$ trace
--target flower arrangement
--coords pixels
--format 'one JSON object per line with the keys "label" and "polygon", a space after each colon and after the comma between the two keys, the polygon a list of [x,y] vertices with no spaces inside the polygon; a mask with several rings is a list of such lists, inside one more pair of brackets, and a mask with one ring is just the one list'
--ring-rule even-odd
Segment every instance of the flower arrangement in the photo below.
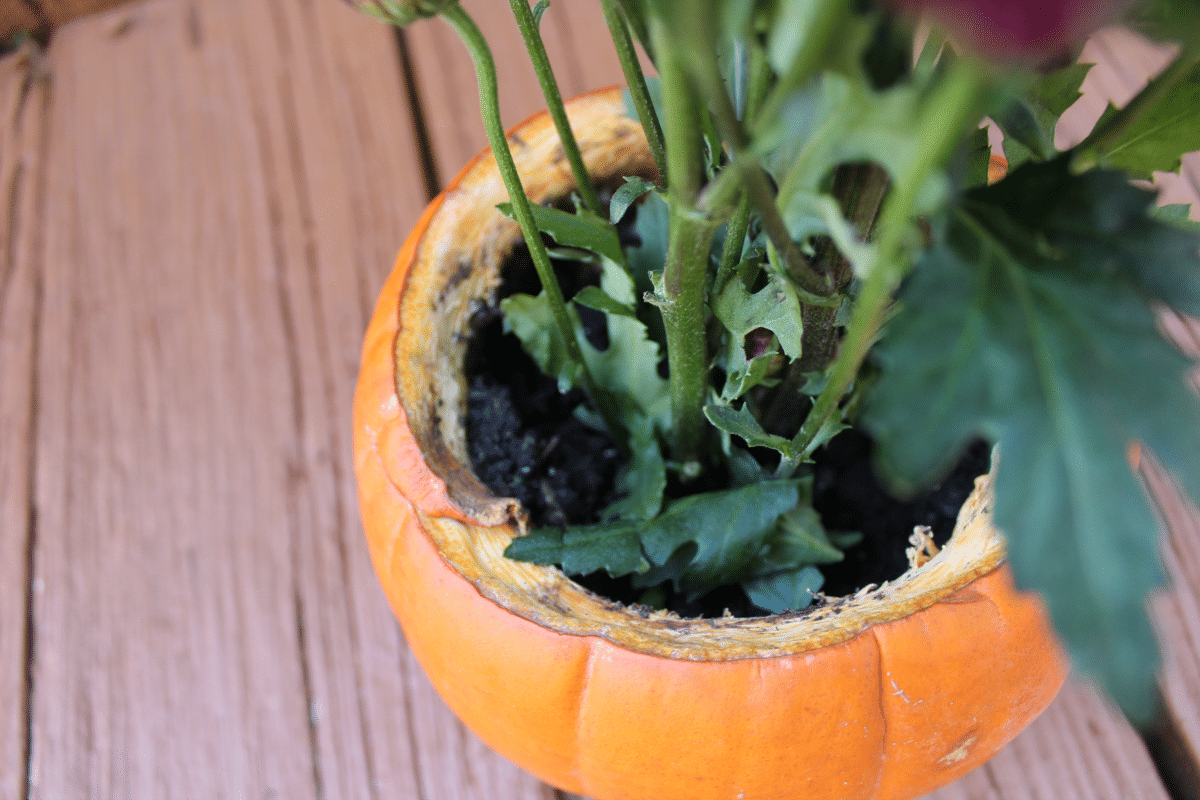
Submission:
{"label": "flower arrangement", "polygon": [[[460,32],[477,65],[485,129],[511,198],[500,210],[519,223],[542,289],[503,300],[504,326],[560,389],[580,391],[588,401],[576,416],[609,434],[622,457],[615,500],[591,524],[546,525],[512,541],[509,557],[624,579],[652,606],[734,585],[765,613],[803,609],[822,589],[821,565],[840,560],[856,536],[826,529],[813,508],[813,455],[852,425],[870,433],[880,475],[900,494],[938,482],[973,441],[995,447],[995,515],[1020,587],[1041,593],[1077,668],[1096,678],[1135,721],[1146,721],[1154,710],[1155,645],[1144,599],[1162,581],[1156,520],[1129,460],[1144,447],[1194,499],[1200,498],[1200,406],[1187,381],[1191,365],[1158,331],[1159,308],[1200,315],[1200,232],[1181,207],[1156,208],[1154,193],[1130,182],[1179,168],[1181,155],[1200,146],[1200,8],[1185,2],[850,2],[839,0],[599,0],[627,79],[629,114],[641,120],[658,177],[630,176],[618,187],[596,188],[584,167],[537,29],[549,1],[510,0],[578,187],[571,209],[529,203],[499,120],[495,72],[484,36],[456,0],[353,0],[360,9],[397,26],[438,15]],[[1063,153],[1053,143],[1056,120],[1077,98],[1089,65],[1077,63],[1078,45],[1100,25],[1119,20],[1156,39],[1183,38],[1170,65],[1124,108],[1109,108],[1087,139]],[[568,298],[558,284],[555,260],[586,265],[595,279]],[[990,116],[1003,132],[1007,164],[992,155],[979,120]],[[932,25],[919,52],[912,49],[918,14]],[[645,77],[635,50],[639,43],[658,77]],[[601,321],[601,344],[584,329],[588,318]]]}

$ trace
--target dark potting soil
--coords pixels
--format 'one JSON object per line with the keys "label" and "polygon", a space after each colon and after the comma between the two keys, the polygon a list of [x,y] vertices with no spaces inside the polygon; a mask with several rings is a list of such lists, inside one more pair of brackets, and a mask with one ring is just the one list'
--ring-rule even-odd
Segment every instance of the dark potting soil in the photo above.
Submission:
{"label": "dark potting soil", "polygon": [[878,585],[901,576],[908,568],[906,550],[915,526],[928,526],[937,545],[944,546],[953,532],[959,510],[973,489],[975,478],[988,472],[990,465],[990,448],[985,441],[976,441],[969,446],[949,475],[926,492],[904,500],[893,498],[881,485],[873,469],[870,437],[852,428],[841,433],[815,453],[814,506],[828,531],[860,531],[864,540],[846,550],[843,562],[822,566],[825,582],[821,592],[832,597],[848,595],[869,584]]}
{"label": "dark potting soil", "polygon": [[[543,374],[514,335],[504,333],[499,309],[489,309],[478,318],[465,365],[469,386],[466,427],[469,453],[476,476],[498,496],[519,499],[535,526],[586,524],[600,521],[599,512],[619,498],[612,486],[623,457],[610,435],[582,423],[574,414],[586,397],[579,389],[560,394],[556,382]],[[541,290],[525,247],[510,256],[500,297],[518,293],[536,294]],[[589,267],[556,263],[562,288],[568,297],[597,280]],[[596,347],[607,345],[602,313],[581,308],[586,333]]]}
{"label": "dark potting soil", "polygon": [[[618,498],[613,482],[623,460],[612,437],[581,422],[574,413],[585,398],[581,391],[559,394],[555,381],[543,375],[513,335],[504,334],[498,308],[480,313],[464,367],[470,383],[466,424],[469,452],[477,477],[499,496],[517,498],[529,513],[533,526],[587,524],[599,521],[599,512]],[[929,492],[903,501],[892,498],[881,486],[872,468],[870,438],[855,430],[847,430],[814,454],[814,505],[829,531],[860,531],[864,540],[846,550],[844,562],[821,567],[826,579],[821,592],[830,597],[849,595],[865,586],[898,578],[908,567],[906,552],[915,526],[929,526],[939,547],[950,538],[960,507],[973,488],[974,478],[988,471],[990,448],[982,441],[971,445],[951,473]],[[766,613],[752,604],[739,587],[723,587],[692,603],[667,591],[666,606],[684,617],[760,616]],[[636,603],[643,597],[626,579],[612,579],[602,572],[574,579],[594,592],[626,604]],[[500,297],[519,292],[535,294],[540,290],[524,249],[511,256]],[[567,297],[596,280],[589,267],[556,264]],[[591,318],[583,308],[585,331],[595,347],[606,346],[602,317]]]}

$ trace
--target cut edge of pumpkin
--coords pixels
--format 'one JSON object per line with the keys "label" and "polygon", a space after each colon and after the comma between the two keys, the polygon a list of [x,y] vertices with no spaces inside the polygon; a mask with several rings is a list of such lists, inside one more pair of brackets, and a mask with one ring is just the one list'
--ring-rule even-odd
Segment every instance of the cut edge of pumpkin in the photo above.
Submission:
{"label": "cut edge of pumpkin", "polygon": [[[613,603],[579,586],[557,568],[513,561],[502,556],[507,544],[526,527],[522,509],[515,499],[495,497],[470,471],[463,423],[466,392],[460,369],[478,304],[495,301],[502,262],[521,239],[518,227],[494,209],[509,198],[486,150],[470,163],[441,195],[441,206],[413,244],[400,296],[393,360],[397,392],[402,408],[391,424],[408,428],[420,448],[424,463],[395,471],[390,480],[413,504],[422,526],[447,564],[493,603],[548,629],[567,635],[596,636],[638,652],[676,659],[715,661],[793,655],[841,643],[873,626],[905,617],[951,597],[976,579],[1003,566],[1003,539],[990,522],[991,475],[982,476],[962,509],[950,542],[935,556],[895,580],[810,610],[756,618],[683,619],[672,613]],[[636,174],[652,178],[655,170],[639,125],[626,115],[619,89],[605,89],[574,99],[568,110],[588,169],[601,180]],[[544,111],[517,125],[508,136],[527,193],[537,203],[565,196],[575,187],[552,124]]]}

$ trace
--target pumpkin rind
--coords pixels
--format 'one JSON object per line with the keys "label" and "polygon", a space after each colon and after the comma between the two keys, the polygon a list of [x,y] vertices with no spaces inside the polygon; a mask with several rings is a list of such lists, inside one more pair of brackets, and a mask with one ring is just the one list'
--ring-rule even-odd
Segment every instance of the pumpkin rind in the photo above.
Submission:
{"label": "pumpkin rind", "polygon": [[[906,800],[935,789],[987,760],[1049,704],[1066,675],[1066,664],[1037,599],[1014,592],[999,538],[988,522],[989,481],[983,478],[965,507],[951,544],[928,563],[880,589],[807,615],[783,615],[755,620],[681,620],[664,612],[647,616],[594,597],[552,568],[510,562],[499,555],[515,531],[513,502],[492,498],[463,464],[461,351],[474,302],[495,290],[500,262],[519,235],[493,208],[504,196],[489,153],[475,158],[423,214],[398,256],[367,332],[355,405],[355,456],[363,521],[374,567],[416,657],[449,707],[488,745],[550,784],[602,800],[714,800],[730,798],[844,798],[848,800]],[[568,107],[590,171],[604,177],[648,172],[651,163],[636,123],[625,117],[619,90],[605,90],[574,100]],[[545,113],[521,123],[509,136],[528,192],[539,201],[571,190],[570,171],[554,157],[557,140]]]}

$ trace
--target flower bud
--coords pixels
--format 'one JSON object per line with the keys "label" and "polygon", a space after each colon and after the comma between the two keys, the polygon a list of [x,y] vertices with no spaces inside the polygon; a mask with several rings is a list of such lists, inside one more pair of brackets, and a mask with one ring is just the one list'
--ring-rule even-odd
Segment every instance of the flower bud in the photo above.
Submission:
{"label": "flower bud", "polygon": [[458,0],[345,0],[351,5],[372,17],[399,27],[405,26],[417,20],[435,16],[444,8],[454,4]]}

